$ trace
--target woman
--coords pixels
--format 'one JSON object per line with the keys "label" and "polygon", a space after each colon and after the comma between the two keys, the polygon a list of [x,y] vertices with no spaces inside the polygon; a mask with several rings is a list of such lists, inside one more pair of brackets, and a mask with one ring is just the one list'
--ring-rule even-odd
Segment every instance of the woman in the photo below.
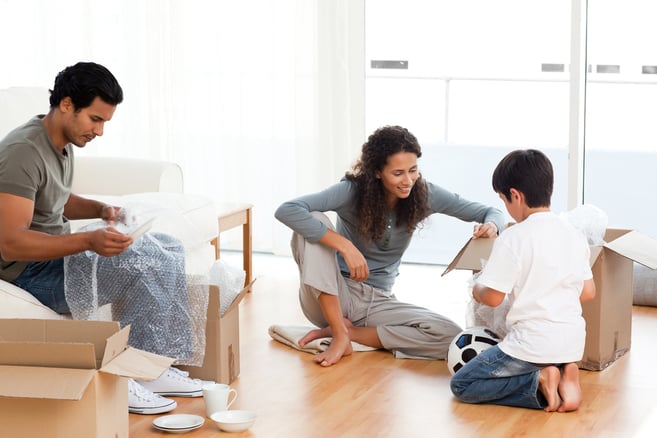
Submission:
{"label": "woman", "polygon": [[[389,349],[397,357],[445,359],[450,342],[462,330],[456,323],[425,308],[398,301],[391,292],[403,254],[410,242],[414,231],[426,217],[434,213],[447,214],[465,221],[476,222],[473,238],[496,236],[505,218],[500,210],[463,199],[457,195],[423,180],[419,172],[417,161],[421,156],[421,149],[416,138],[407,129],[397,126],[386,126],[375,131],[363,146],[361,157],[341,181],[320,192],[300,197],[282,204],[275,213],[276,218],[293,230],[292,251],[300,270],[300,301],[303,312],[310,321],[320,328],[312,330],[298,341],[301,347],[315,339],[332,336],[331,346],[327,350],[315,356],[315,361],[323,366],[330,366],[352,352],[351,341],[377,348]],[[327,210],[337,212],[336,227],[324,214]]]}

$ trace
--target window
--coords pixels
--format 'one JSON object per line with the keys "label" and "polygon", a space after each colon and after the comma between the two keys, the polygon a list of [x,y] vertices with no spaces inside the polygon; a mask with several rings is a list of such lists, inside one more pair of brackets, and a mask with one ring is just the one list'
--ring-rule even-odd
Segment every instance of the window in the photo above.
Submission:
{"label": "window", "polygon": [[[458,193],[463,197],[495,206],[506,212],[502,203],[492,189],[490,180],[494,167],[508,151],[518,148],[538,148],[549,154],[555,168],[554,211],[565,211],[567,202],[569,110],[570,2],[548,0],[527,2],[522,0],[493,1],[487,0],[412,0],[404,2],[375,0],[366,2],[366,129],[369,133],[381,125],[396,124],[405,126],[417,136],[424,149],[419,168],[426,179]],[[417,234],[405,257],[404,261],[447,264],[469,237],[473,225],[437,215],[431,217]]]}

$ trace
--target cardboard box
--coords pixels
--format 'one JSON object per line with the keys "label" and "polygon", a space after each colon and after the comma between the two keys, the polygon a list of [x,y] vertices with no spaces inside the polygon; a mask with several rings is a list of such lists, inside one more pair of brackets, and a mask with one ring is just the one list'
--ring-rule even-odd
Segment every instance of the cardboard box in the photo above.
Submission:
{"label": "cardboard box", "polygon": [[129,437],[129,425],[127,376],[148,380],[155,379],[172,364],[173,359],[128,347],[129,326],[121,330],[118,322],[98,321],[13,319],[0,319],[0,422],[3,436],[18,437]]}
{"label": "cardboard box", "polygon": [[206,330],[206,342],[203,366],[177,366],[181,369],[188,371],[191,377],[228,384],[235,380],[240,372],[239,314],[239,304],[255,282],[255,279],[240,291],[223,315],[220,315],[220,288],[215,285],[210,285]]}
{"label": "cardboard box", "polygon": [[[628,351],[631,345],[631,330],[633,295],[633,263],[637,262],[652,269],[657,269],[657,241],[637,231],[618,229],[607,229],[604,238],[605,244],[601,246],[591,246],[591,256],[590,261],[596,286],[596,298],[582,305],[583,315],[586,321],[586,343],[583,358],[579,364],[580,368],[591,370],[603,370]],[[482,270],[481,260],[488,258],[495,239],[470,239],[448,266],[442,276],[454,269]]]}

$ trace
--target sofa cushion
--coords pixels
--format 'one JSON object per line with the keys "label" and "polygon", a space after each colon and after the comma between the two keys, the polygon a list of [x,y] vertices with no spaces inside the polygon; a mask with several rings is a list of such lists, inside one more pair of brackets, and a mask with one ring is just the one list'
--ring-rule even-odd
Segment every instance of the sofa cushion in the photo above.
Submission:
{"label": "sofa cushion", "polygon": [[67,317],[59,314],[40,303],[34,296],[20,288],[6,281],[0,280],[0,314],[0,318],[25,318],[48,319],[66,319]]}

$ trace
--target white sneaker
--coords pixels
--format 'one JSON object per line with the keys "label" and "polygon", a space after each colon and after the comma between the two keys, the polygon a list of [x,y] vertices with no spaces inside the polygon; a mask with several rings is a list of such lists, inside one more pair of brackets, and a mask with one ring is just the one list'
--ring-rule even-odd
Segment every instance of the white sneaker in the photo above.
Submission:
{"label": "white sneaker", "polygon": [[188,372],[182,371],[174,367],[170,367],[158,378],[151,381],[138,381],[139,384],[156,394],[166,396],[189,397],[198,397],[202,396],[202,389],[204,384],[201,380],[190,378]]}
{"label": "white sneaker", "polygon": [[130,413],[143,414],[158,414],[171,411],[177,407],[177,402],[163,397],[152,392],[145,388],[134,380],[129,378],[128,383],[128,409]]}

